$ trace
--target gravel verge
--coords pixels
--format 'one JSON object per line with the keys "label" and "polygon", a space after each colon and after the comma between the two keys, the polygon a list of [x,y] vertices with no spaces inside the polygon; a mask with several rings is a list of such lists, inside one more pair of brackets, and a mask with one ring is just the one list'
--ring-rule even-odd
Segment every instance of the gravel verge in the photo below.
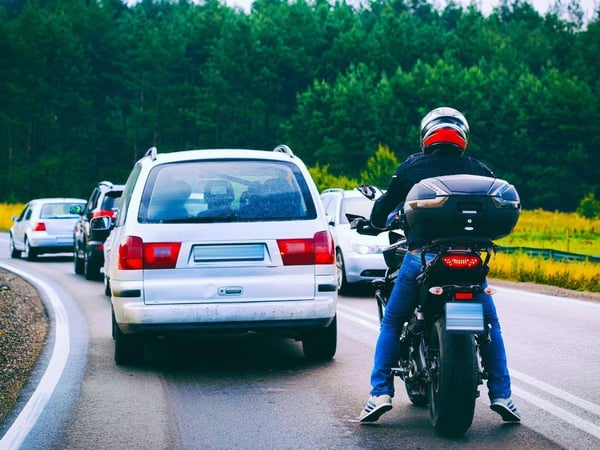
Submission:
{"label": "gravel verge", "polygon": [[15,404],[20,391],[37,359],[43,347],[49,327],[49,319],[44,306],[35,288],[26,281],[10,272],[0,268],[0,425]]}

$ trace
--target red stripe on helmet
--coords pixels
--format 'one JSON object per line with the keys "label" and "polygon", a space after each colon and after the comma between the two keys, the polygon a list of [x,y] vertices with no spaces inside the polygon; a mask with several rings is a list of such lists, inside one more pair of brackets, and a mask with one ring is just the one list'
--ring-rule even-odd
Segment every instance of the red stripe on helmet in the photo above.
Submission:
{"label": "red stripe on helmet", "polygon": [[466,142],[462,135],[456,130],[452,128],[441,128],[431,133],[431,135],[424,140],[423,145],[427,147],[428,146],[436,144],[454,144],[464,149],[466,146]]}

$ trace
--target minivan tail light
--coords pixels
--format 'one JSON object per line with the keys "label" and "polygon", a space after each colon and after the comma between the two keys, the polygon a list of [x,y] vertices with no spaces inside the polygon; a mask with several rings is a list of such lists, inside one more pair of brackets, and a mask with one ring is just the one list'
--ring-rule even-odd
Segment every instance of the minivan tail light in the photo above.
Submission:
{"label": "minivan tail light", "polygon": [[321,231],[316,233],[314,237],[315,245],[315,264],[333,264],[335,261],[335,252],[332,235],[327,231]]}
{"label": "minivan tail light", "polygon": [[134,236],[127,236],[121,243],[119,247],[119,269],[124,270],[157,269],[168,269],[175,268],[181,246],[181,242],[144,243],[140,237]]}
{"label": "minivan tail light", "polygon": [[44,222],[37,222],[34,227],[33,230],[34,231],[46,231],[46,227]]}
{"label": "minivan tail light", "polygon": [[162,243],[148,243],[144,244],[144,269],[171,269],[176,267],[178,257],[181,245],[181,242],[168,242]]}
{"label": "minivan tail light", "polygon": [[128,236],[122,240],[119,246],[118,257],[118,267],[122,270],[141,270],[143,267],[143,242],[141,238],[136,236]]}
{"label": "minivan tail light", "polygon": [[300,265],[323,264],[333,264],[335,261],[335,256],[332,235],[327,231],[321,231],[314,234],[313,238],[281,239],[277,240],[278,245],[284,265]]}

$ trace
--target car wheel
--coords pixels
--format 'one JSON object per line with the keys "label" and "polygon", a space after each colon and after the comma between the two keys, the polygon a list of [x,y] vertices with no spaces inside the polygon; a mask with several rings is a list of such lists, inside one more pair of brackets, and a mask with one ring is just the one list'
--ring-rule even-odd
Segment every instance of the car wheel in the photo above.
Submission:
{"label": "car wheel", "polygon": [[344,261],[342,253],[340,249],[337,249],[336,254],[337,283],[338,292],[342,293],[346,291],[348,287],[348,284],[346,276],[345,269]]}
{"label": "car wheel", "polygon": [[24,245],[25,251],[24,249],[23,255],[28,261],[32,261],[36,260],[37,256],[37,255],[35,251],[30,245],[29,241],[26,237],[24,243]]}
{"label": "car wheel", "polygon": [[111,296],[110,286],[110,282],[107,276],[105,275],[103,276],[104,284],[104,294],[109,297]]}
{"label": "car wheel", "polygon": [[112,318],[112,325],[115,348],[114,358],[117,365],[140,364],[143,360],[144,345],[143,338],[139,335],[122,333],[115,320],[113,311]]}
{"label": "car wheel", "polygon": [[90,261],[90,256],[86,251],[84,261],[84,275],[87,280],[95,280],[99,279],[100,269],[97,264],[95,264]]}
{"label": "car wheel", "polygon": [[303,352],[306,358],[315,361],[327,361],[332,359],[335,354],[337,346],[337,319],[335,316],[330,325],[324,328],[312,330],[306,334],[302,340]]}
{"label": "car wheel", "polygon": [[80,275],[84,274],[84,260],[78,256],[78,250],[76,246],[75,245],[74,252],[73,260],[74,264],[74,270],[75,274]]}
{"label": "car wheel", "polygon": [[9,238],[9,245],[10,257],[13,258],[20,258],[22,252],[19,250],[17,250],[14,244],[14,243],[12,235],[10,235]]}

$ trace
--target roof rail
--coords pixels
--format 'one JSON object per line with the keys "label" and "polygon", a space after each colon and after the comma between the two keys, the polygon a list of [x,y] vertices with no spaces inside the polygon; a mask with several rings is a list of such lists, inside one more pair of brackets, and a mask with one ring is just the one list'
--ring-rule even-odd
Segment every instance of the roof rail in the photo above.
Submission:
{"label": "roof rail", "polygon": [[151,156],[150,157],[152,161],[156,160],[157,156],[157,148],[154,146],[148,149],[144,155],[144,157],[149,156]]}
{"label": "roof rail", "polygon": [[277,146],[273,149],[274,152],[278,152],[285,153],[293,157],[294,155],[291,149],[286,145],[282,144]]}

